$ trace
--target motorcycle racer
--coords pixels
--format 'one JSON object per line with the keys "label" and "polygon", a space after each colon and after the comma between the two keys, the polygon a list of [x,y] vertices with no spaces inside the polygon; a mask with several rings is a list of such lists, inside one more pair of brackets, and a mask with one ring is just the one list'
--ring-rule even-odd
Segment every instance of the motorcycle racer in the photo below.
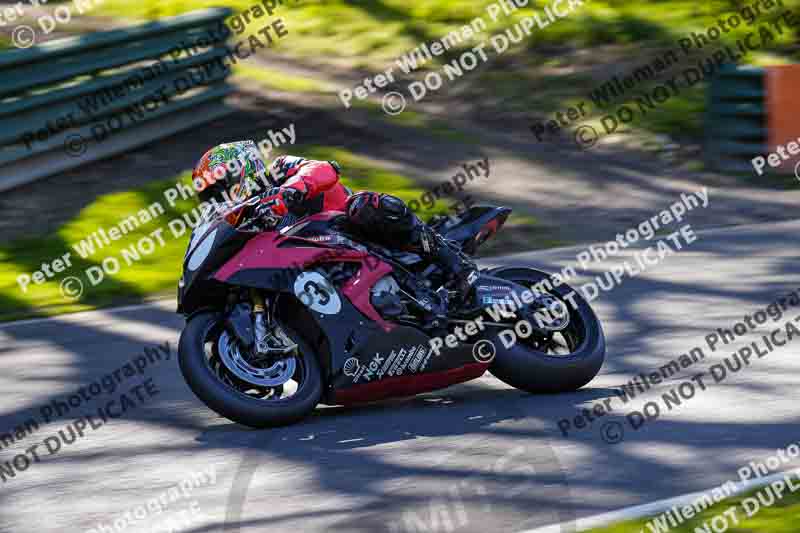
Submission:
{"label": "motorcycle racer", "polygon": [[[354,233],[374,242],[390,248],[407,250],[418,254],[427,261],[437,264],[442,270],[447,280],[446,286],[455,292],[455,305],[465,304],[469,299],[472,285],[477,277],[476,265],[456,251],[434,230],[418,218],[400,198],[387,194],[363,191],[353,194],[340,181],[341,166],[335,161],[318,161],[290,155],[280,156],[273,161],[265,176],[263,162],[252,141],[242,141],[213,147],[203,156],[193,175],[201,176],[211,168],[238,169],[240,183],[253,183],[255,188],[265,178],[273,187],[262,195],[254,213],[258,217],[292,215],[290,220],[324,211],[340,211],[346,214],[346,226]],[[242,157],[247,163],[232,164],[229,158]],[[442,314],[448,304],[444,303],[436,314]],[[228,185],[230,180],[222,179],[216,182]],[[212,194],[220,188],[210,189]],[[252,161],[255,155],[259,161]]]}

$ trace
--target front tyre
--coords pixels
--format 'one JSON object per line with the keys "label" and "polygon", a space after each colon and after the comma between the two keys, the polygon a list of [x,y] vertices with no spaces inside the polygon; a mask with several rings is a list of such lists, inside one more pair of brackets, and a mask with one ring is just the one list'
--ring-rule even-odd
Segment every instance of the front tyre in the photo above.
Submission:
{"label": "front tyre", "polygon": [[217,413],[235,422],[252,427],[259,428],[291,424],[303,418],[312,412],[322,396],[322,384],[321,371],[316,356],[300,338],[293,339],[299,345],[299,355],[295,357],[291,378],[292,394],[284,398],[285,385],[266,387],[252,386],[225,369],[225,358],[219,357],[220,337],[228,335],[221,326],[222,314],[206,312],[195,315],[189,320],[180,337],[178,354],[181,371],[188,385],[201,401]]}
{"label": "front tyre", "polygon": [[[604,334],[598,318],[583,297],[566,284],[555,286],[547,285],[547,293],[564,302],[570,314],[570,326],[561,333],[566,353],[554,353],[549,342],[531,338],[519,340],[507,348],[497,336],[491,338],[496,347],[496,355],[489,369],[492,374],[505,383],[519,389],[534,393],[554,393],[574,391],[588,383],[597,375],[604,361],[606,348]],[[528,288],[550,278],[548,274],[534,269],[508,267],[488,271],[490,275],[518,283]]]}

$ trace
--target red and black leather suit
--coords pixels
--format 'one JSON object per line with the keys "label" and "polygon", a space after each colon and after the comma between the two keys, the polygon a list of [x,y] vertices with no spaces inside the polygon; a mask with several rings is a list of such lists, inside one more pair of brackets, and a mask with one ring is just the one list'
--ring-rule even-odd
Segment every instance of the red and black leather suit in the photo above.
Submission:
{"label": "red and black leather suit", "polygon": [[[339,172],[338,165],[334,162],[310,160],[293,156],[281,156],[274,161],[270,168],[270,180],[283,194],[287,206],[292,213],[298,216],[304,216],[325,211],[346,211],[346,203],[350,193],[346,187],[339,181]],[[274,190],[267,192],[267,197],[274,195],[278,192]],[[284,214],[279,209],[278,214]]]}
{"label": "red and black leather suit", "polygon": [[[474,265],[463,261],[455,251],[443,242],[443,238],[419,219],[401,199],[391,195],[372,192],[360,192],[351,195],[346,187],[339,180],[339,165],[335,162],[309,160],[294,156],[281,156],[270,165],[270,178],[282,194],[289,212],[298,216],[304,216],[324,211],[343,211],[346,215],[348,228],[372,241],[391,248],[408,250],[419,254],[425,259],[436,263],[463,288],[467,291],[469,274],[474,270]],[[267,195],[275,195],[278,191],[272,190]]]}

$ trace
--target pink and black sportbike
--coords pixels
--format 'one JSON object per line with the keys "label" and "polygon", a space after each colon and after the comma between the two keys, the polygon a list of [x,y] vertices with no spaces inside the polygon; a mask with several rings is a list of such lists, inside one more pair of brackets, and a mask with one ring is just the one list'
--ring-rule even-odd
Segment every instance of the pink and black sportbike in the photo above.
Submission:
{"label": "pink and black sportbike", "polygon": [[[427,392],[477,378],[488,371],[511,386],[530,392],[559,392],[577,390],[595,377],[604,361],[605,339],[599,320],[584,299],[561,280],[529,267],[504,267],[481,270],[468,299],[454,304],[446,289],[442,271],[414,254],[386,249],[348,233],[343,213],[328,212],[297,219],[252,216],[254,199],[209,216],[194,230],[184,261],[178,296],[178,310],[187,320],[179,342],[180,368],[189,386],[208,407],[231,420],[248,426],[261,427],[292,423],[311,413],[317,404],[348,405]],[[504,207],[474,206],[458,216],[438,219],[431,224],[460,253],[470,255],[501,228],[512,210]]]}

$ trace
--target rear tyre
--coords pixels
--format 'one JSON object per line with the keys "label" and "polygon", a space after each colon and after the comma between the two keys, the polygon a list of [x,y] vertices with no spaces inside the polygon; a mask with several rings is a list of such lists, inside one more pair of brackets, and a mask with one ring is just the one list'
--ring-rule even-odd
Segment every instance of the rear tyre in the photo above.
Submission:
{"label": "rear tyre", "polygon": [[[548,293],[563,301],[570,311],[570,326],[563,332],[569,346],[569,354],[555,355],[530,342],[520,340],[507,349],[497,335],[490,337],[496,348],[496,355],[489,369],[492,374],[510,386],[533,393],[557,393],[577,390],[592,380],[601,369],[605,356],[605,340],[601,325],[596,315],[582,296],[565,283],[548,289]],[[549,274],[530,268],[503,268],[489,271],[489,274],[529,287],[549,278]],[[570,297],[575,306],[565,298],[572,293]]]}
{"label": "rear tyre", "polygon": [[188,385],[201,401],[217,413],[235,422],[252,427],[259,428],[291,424],[303,418],[312,412],[322,396],[322,384],[321,371],[315,354],[302,339],[288,331],[293,341],[298,343],[299,350],[293,379],[297,382],[297,388],[289,398],[282,398],[278,392],[276,399],[255,397],[242,392],[243,387],[234,387],[235,380],[220,380],[218,365],[212,365],[213,357],[209,358],[209,352],[217,341],[221,330],[221,314],[208,312],[196,315],[189,320],[181,335],[179,345],[179,360],[181,371]]}

